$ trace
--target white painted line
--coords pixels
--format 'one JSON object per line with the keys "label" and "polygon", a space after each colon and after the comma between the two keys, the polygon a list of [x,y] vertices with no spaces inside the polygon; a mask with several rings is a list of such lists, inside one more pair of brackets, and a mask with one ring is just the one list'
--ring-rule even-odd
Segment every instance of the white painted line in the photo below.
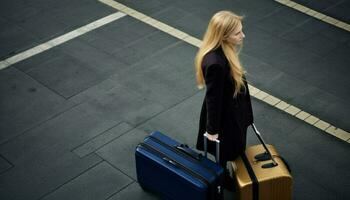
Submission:
{"label": "white painted line", "polygon": [[344,140],[345,141],[349,140],[350,138],[350,137],[349,133],[339,128],[338,128],[334,131],[334,135],[340,139]]}
{"label": "white painted line", "polygon": [[253,96],[256,98],[262,100],[268,96],[269,94],[261,90],[260,89],[260,92],[259,92]]}
{"label": "white painted line", "polygon": [[4,61],[0,61],[0,70],[4,69],[10,65],[10,63],[8,63],[5,59]]}
{"label": "white painted line", "polygon": [[302,111],[300,112],[295,116],[298,118],[304,121],[306,118],[310,116],[310,114],[306,112]]}
{"label": "white painted line", "polygon": [[315,126],[322,130],[326,130],[329,126],[330,128],[330,124],[322,120],[319,120],[316,124],[315,122]]}
{"label": "white painted line", "polygon": [[254,96],[259,92],[260,92],[260,90],[250,84],[248,84],[248,87],[251,95]]}
{"label": "white painted line", "polygon": [[281,101],[276,105],[274,106],[279,109],[284,111],[284,110],[290,106],[291,105],[283,101]]}
{"label": "white painted line", "polygon": [[[303,5],[302,5],[290,0],[274,0],[277,2],[284,5],[299,11],[310,16],[320,20],[324,22],[332,25],[347,31],[350,31],[349,27],[350,25],[344,22],[329,16],[325,15],[322,13],[316,11]],[[337,24],[342,24],[338,26]]]}
{"label": "white painted line", "polygon": [[117,12],[100,19],[99,19],[95,21],[63,35],[55,38],[39,45],[8,58],[2,61],[0,61],[0,70],[10,66],[16,63],[21,61],[38,54],[51,48],[66,42],[79,36],[96,29],[102,26],[112,22],[122,17],[123,17],[127,15],[121,12]]}
{"label": "white painted line", "polygon": [[[287,113],[303,121],[312,125],[317,128],[327,132],[328,133],[325,129],[330,126],[330,124],[308,113],[303,111],[298,108],[283,101],[249,84],[248,85],[251,96],[261,100],[266,103]],[[146,15],[128,7],[118,2],[111,0],[99,0],[99,1],[112,7],[116,9],[121,10],[130,16],[135,18],[156,28],[194,46],[200,47],[202,41],[184,32],[177,29]],[[315,11],[309,9],[304,6],[295,3],[289,0],[274,0],[276,1],[302,11],[317,14],[322,15]],[[347,132],[341,129],[339,129],[337,137],[345,141],[350,141],[350,133]],[[333,127],[337,130],[339,128]],[[343,23],[337,22],[338,23],[342,24]],[[333,19],[330,20],[334,21]]]}
{"label": "white painted line", "polygon": [[267,97],[263,99],[263,101],[273,106],[274,106],[280,102],[281,100],[273,96],[269,95]]}
{"label": "white painted line", "polygon": [[127,15],[123,14],[125,13],[123,13],[119,12],[115,13],[95,21],[91,23],[74,30],[56,38],[49,41],[46,43],[53,47],[61,44],[77,37],[91,31],[96,29],[100,27],[116,20]]}
{"label": "white painted line", "polygon": [[290,106],[289,107],[285,109],[285,113],[286,112],[294,116],[295,115],[301,111],[302,110],[298,108],[292,105]]}
{"label": "white painted line", "polygon": [[318,120],[319,122],[319,118],[316,117],[312,115],[311,115],[304,120],[304,121],[312,125],[314,125]]}

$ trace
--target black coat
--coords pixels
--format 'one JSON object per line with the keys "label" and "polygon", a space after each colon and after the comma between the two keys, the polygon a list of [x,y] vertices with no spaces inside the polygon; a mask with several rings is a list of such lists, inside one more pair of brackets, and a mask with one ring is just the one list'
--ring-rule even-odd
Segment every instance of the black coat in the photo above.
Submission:
{"label": "black coat", "polygon": [[[211,134],[219,134],[220,146],[220,163],[225,164],[226,161],[233,160],[238,157],[240,153],[244,152],[246,145],[246,136],[247,128],[253,121],[253,115],[250,96],[247,83],[244,79],[246,90],[239,93],[235,98],[233,97],[234,89],[234,83],[230,73],[230,68],[227,60],[221,48],[219,48],[210,52],[203,57],[202,68],[206,86],[206,93],[202,107],[200,116],[199,129],[196,148],[203,151],[203,135],[206,131]],[[208,142],[208,152],[215,155],[215,142]]]}

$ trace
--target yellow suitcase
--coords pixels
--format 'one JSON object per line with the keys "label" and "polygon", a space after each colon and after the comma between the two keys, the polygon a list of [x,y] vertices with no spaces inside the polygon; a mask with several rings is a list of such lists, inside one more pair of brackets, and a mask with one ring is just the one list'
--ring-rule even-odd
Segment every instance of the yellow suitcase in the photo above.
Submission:
{"label": "yellow suitcase", "polygon": [[292,200],[293,179],[288,165],[281,156],[280,157],[275,148],[271,145],[266,145],[254,124],[252,126],[262,145],[252,146],[246,149],[245,153],[232,162],[230,164],[233,171],[233,178],[235,179],[237,188],[237,199],[242,200]]}

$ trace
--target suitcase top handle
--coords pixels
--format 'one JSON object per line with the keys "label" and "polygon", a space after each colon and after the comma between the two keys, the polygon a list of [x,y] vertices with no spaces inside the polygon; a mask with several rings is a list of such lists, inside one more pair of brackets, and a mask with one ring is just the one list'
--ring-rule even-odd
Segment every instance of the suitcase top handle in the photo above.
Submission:
{"label": "suitcase top handle", "polygon": [[191,157],[197,160],[200,160],[202,158],[202,154],[200,153],[198,153],[191,149],[188,145],[184,144],[180,144],[176,146],[175,147],[175,148]]}
{"label": "suitcase top handle", "polygon": [[278,165],[274,158],[273,157],[271,153],[267,147],[262,137],[261,136],[260,132],[259,132],[253,122],[251,125],[253,129],[259,140],[263,146],[265,150],[265,152],[257,155],[256,154],[255,159],[259,161],[272,160],[272,163],[268,163],[263,165],[262,167],[265,168],[270,168],[274,167]]}

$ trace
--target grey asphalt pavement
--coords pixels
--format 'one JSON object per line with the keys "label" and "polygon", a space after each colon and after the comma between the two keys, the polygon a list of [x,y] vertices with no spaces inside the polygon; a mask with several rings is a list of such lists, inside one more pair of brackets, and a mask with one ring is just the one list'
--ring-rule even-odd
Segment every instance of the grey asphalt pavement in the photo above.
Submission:
{"label": "grey asphalt pavement", "polygon": [[[129,16],[125,16],[101,27],[13,65],[0,71],[0,200],[66,199],[80,200],[115,200],[160,199],[157,195],[142,190],[137,183],[134,156],[135,147],[150,132],[158,130],[194,148],[198,127],[198,119],[204,91],[196,89],[193,61],[198,48]],[[350,33],[271,0],[222,0],[218,1],[204,0],[119,0],[125,5],[200,39],[211,16],[218,10],[231,10],[246,17],[243,24],[246,37],[241,56],[242,62],[248,73],[248,79],[252,85],[277,97],[345,130],[350,131],[350,95],[349,91],[350,79]],[[257,99],[252,99],[255,122],[267,142],[273,144],[281,155],[290,163],[294,180],[293,195],[295,200],[350,199],[349,144]],[[0,59],[3,60],[101,18],[118,11],[96,0],[2,0],[0,4]],[[348,23],[349,1],[298,1],[297,2]],[[250,129],[248,139],[249,146],[259,143]],[[225,199],[234,199],[234,194],[226,190]]]}

